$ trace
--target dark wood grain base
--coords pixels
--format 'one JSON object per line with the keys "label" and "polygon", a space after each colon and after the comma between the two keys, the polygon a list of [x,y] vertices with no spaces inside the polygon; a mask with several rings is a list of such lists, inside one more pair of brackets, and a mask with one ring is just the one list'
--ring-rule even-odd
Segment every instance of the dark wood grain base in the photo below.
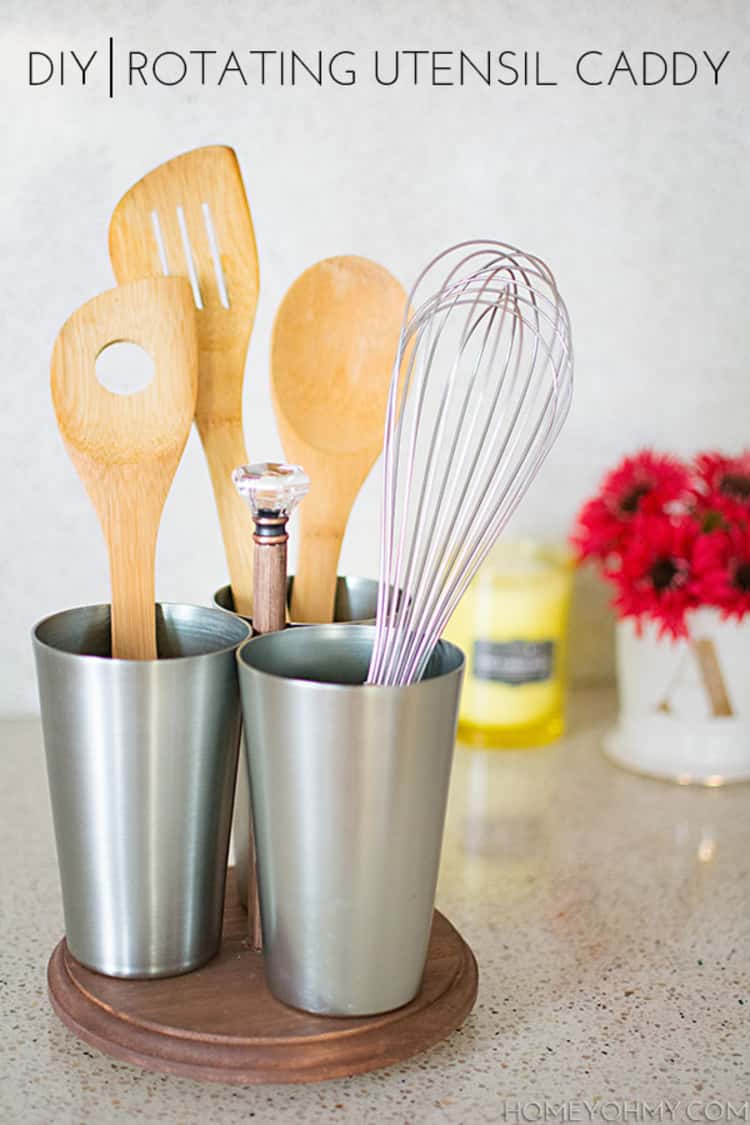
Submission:
{"label": "dark wood grain base", "polygon": [[262,955],[247,948],[247,915],[239,903],[231,870],[227,890],[222,950],[207,966],[183,976],[149,981],[122,980],[106,977],[85,968],[70,955],[64,939],[55,948],[47,968],[50,1003],[63,1023],[81,1039],[107,1054],[145,1068],[202,1080],[236,1084],[312,1082],[361,1073],[397,1063],[440,1041],[461,1025],[475,1003],[478,978],[476,959],[459,934],[439,912],[435,913],[422,990],[410,1004],[395,1011],[368,1018],[335,1018],[315,1016],[288,1007],[273,998],[265,982]]}

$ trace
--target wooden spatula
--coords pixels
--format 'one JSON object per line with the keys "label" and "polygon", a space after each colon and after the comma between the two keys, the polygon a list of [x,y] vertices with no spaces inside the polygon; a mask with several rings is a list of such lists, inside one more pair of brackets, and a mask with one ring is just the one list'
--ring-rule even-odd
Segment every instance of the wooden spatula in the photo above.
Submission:
{"label": "wooden spatula", "polygon": [[285,456],[292,462],[304,465],[312,481],[310,493],[300,511],[300,545],[290,613],[294,621],[329,622],[333,616],[338,562],[342,540],[354,500],[382,448],[385,407],[407,294],[397,280],[382,266],[358,256],[340,256],[321,261],[302,274],[289,289],[278,310],[273,331],[271,373],[272,395]]}
{"label": "wooden spatula", "polygon": [[236,610],[249,617],[252,609],[252,537],[248,530],[247,513],[231,482],[232,469],[248,461],[242,427],[242,390],[246,355],[256,310],[259,286],[258,261],[252,220],[236,156],[231,147],[211,146],[193,150],[162,164],[134,185],[117,204],[110,223],[109,244],[111,261],[118,283],[158,274],[180,275],[190,280],[196,305],[200,354],[198,395],[195,418],[209,467],[217,506]]}
{"label": "wooden spatula", "polygon": [[[154,570],[156,542],[163,505],[190,431],[197,393],[198,352],[193,301],[189,284],[179,277],[142,280],[101,294],[78,309],[63,326],[55,342],[50,370],[53,404],[64,442],[97,512],[108,546],[111,582],[112,656],[127,659],[156,659]],[[138,344],[152,356],[155,376],[146,388],[128,396],[107,391],[96,378],[96,358],[108,345],[124,341]]]}

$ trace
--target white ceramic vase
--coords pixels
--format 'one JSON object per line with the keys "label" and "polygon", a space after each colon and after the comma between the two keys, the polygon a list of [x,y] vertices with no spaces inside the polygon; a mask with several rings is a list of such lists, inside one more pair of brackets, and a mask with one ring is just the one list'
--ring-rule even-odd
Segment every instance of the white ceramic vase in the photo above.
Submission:
{"label": "white ceramic vase", "polygon": [[726,782],[750,779],[750,618],[739,622],[722,620],[717,610],[702,609],[692,614],[689,622],[690,640],[675,641],[668,637],[659,638],[656,624],[647,621],[639,637],[632,620],[619,621],[616,630],[616,657],[619,699],[618,725],[605,737],[605,749],[609,757],[626,768],[685,784],[694,783],[715,786]]}

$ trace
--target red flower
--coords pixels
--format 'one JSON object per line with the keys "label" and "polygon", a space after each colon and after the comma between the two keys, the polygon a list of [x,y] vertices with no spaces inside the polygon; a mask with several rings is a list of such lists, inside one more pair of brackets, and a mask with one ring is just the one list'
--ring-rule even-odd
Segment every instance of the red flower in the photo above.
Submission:
{"label": "red flower", "polygon": [[714,498],[721,501],[734,503],[750,511],[750,451],[746,451],[736,458],[727,458],[716,452],[701,454],[695,460],[700,492],[710,500]]}
{"label": "red flower", "polygon": [[722,610],[723,616],[741,618],[750,611],[750,524],[743,521],[726,525],[699,537],[695,544],[693,569],[695,588],[702,604],[712,605]]}
{"label": "red flower", "polygon": [[687,636],[686,613],[699,604],[693,570],[694,545],[701,533],[700,523],[690,515],[674,516],[639,514],[634,518],[631,538],[623,551],[619,568],[608,575],[618,591],[614,604],[623,617],[634,617],[640,623],[645,616],[660,622],[659,635],[669,633],[675,637]]}
{"label": "red flower", "polygon": [[691,479],[687,468],[673,457],[644,450],[632,457],[625,458],[616,469],[605,476],[596,497],[586,503],[580,511],[571,539],[580,559],[591,557],[606,561],[609,556],[623,550],[631,536],[635,519],[638,515],[663,513],[673,504],[687,499],[691,492]]}

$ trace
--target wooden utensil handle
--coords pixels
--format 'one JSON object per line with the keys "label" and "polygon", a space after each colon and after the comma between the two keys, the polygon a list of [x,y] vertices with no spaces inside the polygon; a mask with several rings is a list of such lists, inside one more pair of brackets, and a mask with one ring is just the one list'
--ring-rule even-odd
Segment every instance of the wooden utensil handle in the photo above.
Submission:
{"label": "wooden utensil handle", "polygon": [[318,623],[328,623],[333,622],[339,557],[344,532],[330,529],[322,530],[305,524],[303,514],[301,518],[300,543],[297,568],[292,589],[291,618],[295,622]]}
{"label": "wooden utensil handle", "polygon": [[247,457],[242,427],[240,419],[203,421],[197,418],[197,425],[209,468],[221,529],[236,612],[247,617],[253,616],[253,553],[251,537],[248,533],[248,515],[246,506],[233,487],[231,475],[236,466],[246,463]]}
{"label": "wooden utensil handle", "polygon": [[155,571],[156,531],[139,519],[137,511],[128,518],[127,513],[121,511],[116,526],[110,525],[108,540],[112,603],[111,620],[112,658],[142,660],[154,660],[158,657],[155,626]]}

